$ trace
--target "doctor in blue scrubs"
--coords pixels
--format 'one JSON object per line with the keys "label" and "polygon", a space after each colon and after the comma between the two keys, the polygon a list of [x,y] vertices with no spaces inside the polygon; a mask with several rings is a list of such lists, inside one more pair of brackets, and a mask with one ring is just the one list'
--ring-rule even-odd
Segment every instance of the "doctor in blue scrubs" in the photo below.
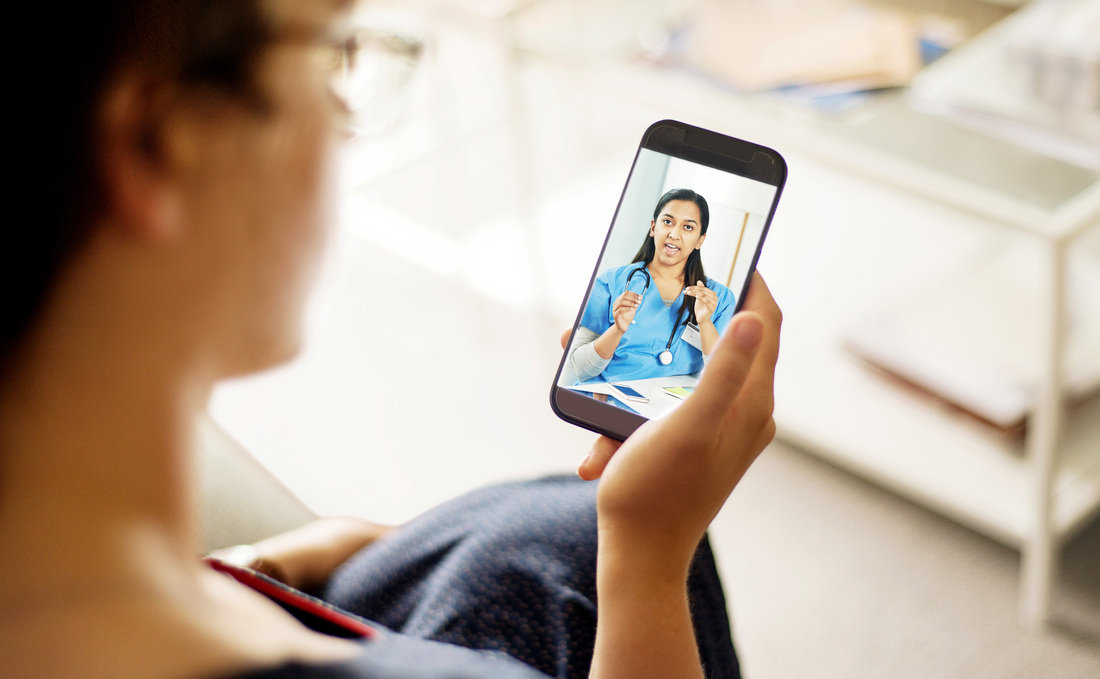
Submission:
{"label": "doctor in blue scrubs", "polygon": [[612,382],[695,373],[701,370],[735,311],[735,296],[727,287],[705,276],[700,254],[708,229],[709,209],[706,200],[693,190],[680,188],[668,191],[658,200],[648,234],[632,263],[599,274],[578,328],[569,360],[579,384],[589,381]]}

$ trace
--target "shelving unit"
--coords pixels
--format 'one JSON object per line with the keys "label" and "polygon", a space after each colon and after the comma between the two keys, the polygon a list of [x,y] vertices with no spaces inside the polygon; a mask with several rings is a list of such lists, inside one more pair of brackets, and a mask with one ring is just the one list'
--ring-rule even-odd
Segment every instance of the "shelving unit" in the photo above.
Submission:
{"label": "shelving unit", "polygon": [[[788,335],[778,387],[782,394],[776,416],[782,438],[833,463],[895,491],[1016,549],[1024,546],[1036,527],[1037,517],[1027,501],[1036,467],[1018,443],[1008,443],[965,416],[954,414],[873,374],[835,344],[809,348]],[[1064,430],[1052,489],[1053,499],[1049,522],[1052,533],[1060,539],[1070,536],[1097,514],[1100,503],[1100,399],[1093,398],[1075,409]]]}
{"label": "shelving unit", "polygon": [[[872,181],[959,211],[959,222],[977,218],[1021,234],[1042,254],[1044,275],[1033,283],[1040,291],[1039,319],[1041,376],[1037,402],[1028,419],[1028,434],[1023,446],[1005,442],[973,422],[951,414],[869,372],[842,349],[838,339],[804,342],[805,336],[788,341],[778,391],[776,418],[780,437],[1022,551],[1021,619],[1028,627],[1039,628],[1048,620],[1060,545],[1100,511],[1100,400],[1092,399],[1067,416],[1061,379],[1065,340],[1066,262],[1068,249],[1076,239],[1100,221],[1100,178],[1053,160],[996,142],[913,112],[900,100],[883,102],[860,122],[813,121],[787,137],[803,152]],[[992,190],[996,177],[982,185],[905,156],[876,143],[894,116],[899,136],[908,134],[940,148],[948,159],[952,150],[971,161],[976,153],[989,153],[990,169],[1011,172],[1032,163],[1054,166],[1072,178],[1042,196]],[[954,136],[965,142],[953,148],[946,141]],[[872,130],[871,139],[860,139],[862,130]]]}

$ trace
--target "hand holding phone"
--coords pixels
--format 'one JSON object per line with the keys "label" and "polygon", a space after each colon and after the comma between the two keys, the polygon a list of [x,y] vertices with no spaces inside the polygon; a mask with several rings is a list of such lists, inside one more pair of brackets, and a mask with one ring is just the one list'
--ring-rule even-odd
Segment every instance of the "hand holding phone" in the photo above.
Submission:
{"label": "hand holding phone", "polygon": [[755,273],[744,312],[735,318],[690,398],[666,417],[645,423],[623,444],[609,437],[600,437],[577,472],[584,479],[601,479],[598,500],[600,520],[616,525],[633,539],[651,541],[656,545],[680,545],[687,559],[708,525],[745,471],[774,436],[775,426],[772,418],[774,372],[778,354],[782,315],[762,278]]}
{"label": "hand holding phone", "polygon": [[[681,586],[701,537],[744,472],[774,435],[772,383],[781,316],[754,267],[787,173],[782,157],[769,149],[671,121],[662,121],[647,129],[630,175],[551,392],[552,408],[564,419],[604,434],[577,471],[582,478],[601,478],[596,496],[599,536],[597,571],[600,606],[592,673],[599,676],[610,663],[623,675],[696,676],[699,660],[687,601]],[[648,421],[623,401],[601,402],[595,392],[584,393],[591,383],[620,384],[625,381],[650,394],[672,384],[696,388],[682,403],[660,396],[642,409],[656,414],[665,406],[676,411]],[[628,333],[621,333],[612,306],[632,283],[643,287]],[[616,334],[613,357],[594,351],[594,344]],[[737,315],[742,306],[752,313]]]}
{"label": "hand holding phone", "polygon": [[780,315],[760,277],[755,276],[745,308],[751,313],[739,314],[719,344],[693,396],[667,416],[647,422],[624,443],[602,436],[577,472],[583,478],[600,478],[597,494],[598,545],[596,578],[600,601],[592,675],[611,664],[627,676],[640,676],[660,665],[660,676],[702,676],[685,588],[692,558],[706,529],[742,476],[773,436],[772,379],[779,343]]}

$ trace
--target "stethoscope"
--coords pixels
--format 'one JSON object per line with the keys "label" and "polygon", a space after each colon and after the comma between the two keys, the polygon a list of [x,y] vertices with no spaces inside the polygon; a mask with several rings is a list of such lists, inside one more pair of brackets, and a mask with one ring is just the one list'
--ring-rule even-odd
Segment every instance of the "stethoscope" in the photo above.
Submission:
{"label": "stethoscope", "polygon": [[[687,321],[681,322],[682,311],[678,311],[675,323],[671,332],[665,348],[658,356],[658,360],[661,364],[666,366],[671,364],[673,357],[671,350],[671,346],[675,338],[676,333],[681,325],[686,325]],[[636,274],[641,273],[644,278],[644,287],[640,294],[644,296],[651,284],[651,276],[644,265],[631,271],[627,279],[626,286],[629,290],[630,281]],[[631,324],[636,324],[632,319]]]}

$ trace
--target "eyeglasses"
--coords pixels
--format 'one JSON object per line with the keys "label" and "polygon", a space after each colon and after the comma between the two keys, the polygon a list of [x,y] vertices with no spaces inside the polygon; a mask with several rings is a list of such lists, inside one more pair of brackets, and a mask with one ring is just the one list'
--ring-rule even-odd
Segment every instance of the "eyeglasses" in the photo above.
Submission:
{"label": "eyeglasses", "polygon": [[341,124],[352,136],[388,127],[399,117],[401,96],[408,85],[423,53],[424,39],[419,35],[366,27],[360,27],[337,34],[342,37],[322,39],[313,47],[313,57],[318,67],[327,75],[329,88],[340,104],[342,116]]}

